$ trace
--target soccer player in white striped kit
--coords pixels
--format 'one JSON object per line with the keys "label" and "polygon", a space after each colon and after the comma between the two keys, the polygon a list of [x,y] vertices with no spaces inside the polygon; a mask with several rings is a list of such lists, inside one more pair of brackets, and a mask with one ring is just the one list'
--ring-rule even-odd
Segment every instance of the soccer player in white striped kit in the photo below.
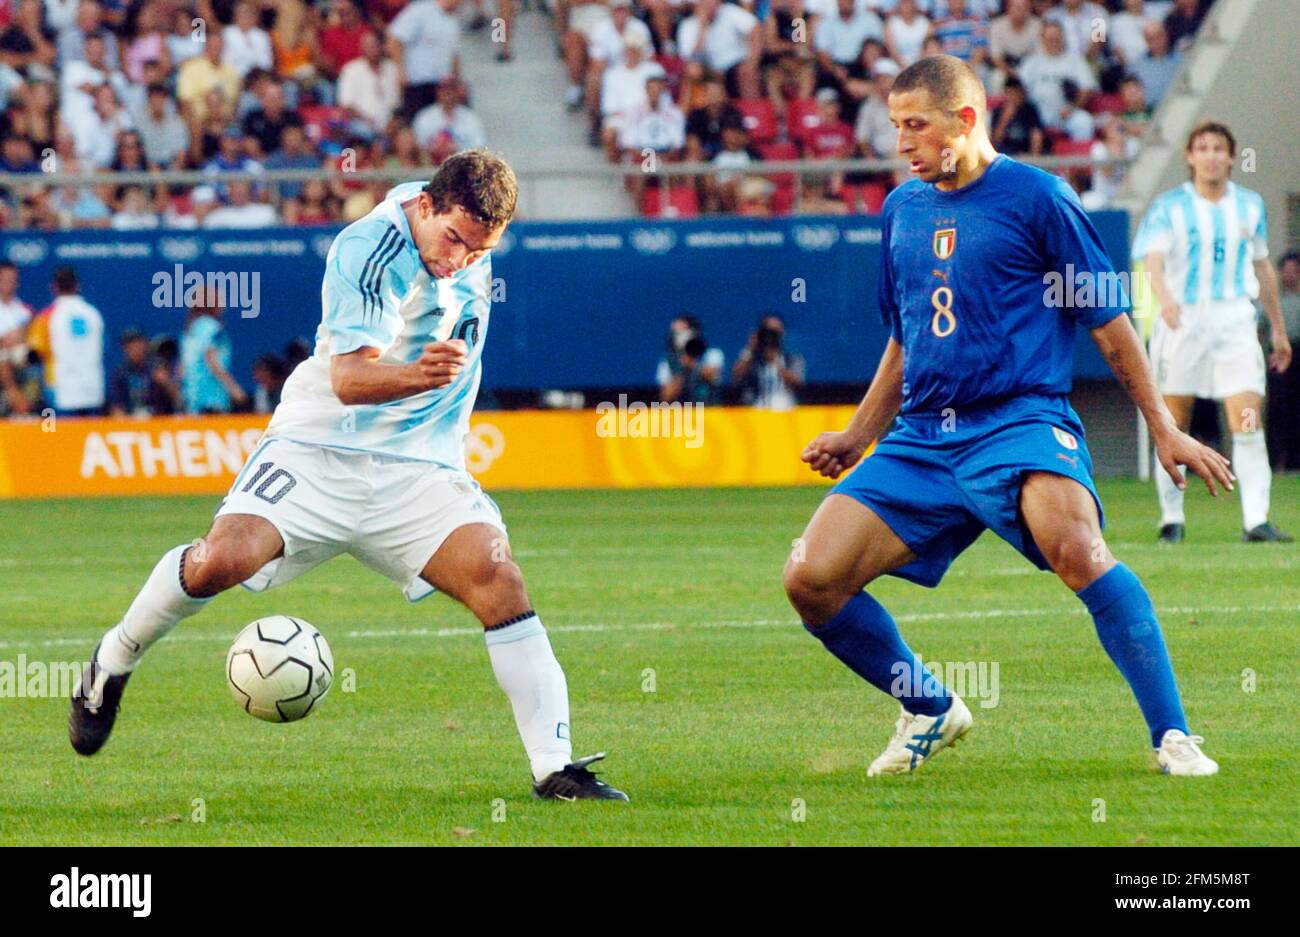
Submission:
{"label": "soccer player in white striped kit", "polygon": [[[1142,222],[1132,248],[1133,258],[1145,261],[1161,312],[1154,324],[1149,350],[1159,389],[1182,431],[1189,429],[1195,397],[1211,398],[1224,404],[1233,440],[1231,459],[1241,496],[1244,541],[1252,542],[1293,540],[1268,522],[1271,476],[1262,418],[1266,374],[1264,355],[1258,339],[1254,301],[1260,301],[1270,322],[1272,351],[1269,364],[1280,374],[1290,366],[1292,354],[1279,301],[1276,275],[1268,256],[1265,205],[1260,195],[1229,180],[1237,146],[1230,129],[1220,123],[1205,122],[1192,129],[1184,151],[1192,180],[1156,197]],[[1179,543],[1185,534],[1184,487],[1158,467],[1155,474],[1162,513],[1159,541]]]}
{"label": "soccer player in white striped kit", "polygon": [[219,507],[209,532],[194,544],[181,544],[164,555],[120,622],[104,635],[70,704],[69,733],[75,751],[94,755],[109,738],[125,684],[148,648],[219,593],[239,584],[256,591],[282,584],[345,551],[394,582],[412,602],[439,589],[465,605],[482,622],[493,672],[510,701],[530,763],[536,796],[552,799],[629,799],[587,768],[604,755],[572,760],[567,683],[509,552],[503,521],[496,507],[465,469],[464,441],[479,385],[491,296],[491,253],[513,215],[517,199],[517,178],[502,158],[474,149],[447,158],[430,182],[398,184],[376,208],[337,235],[327,257],[315,354],[294,369],[266,432]]}

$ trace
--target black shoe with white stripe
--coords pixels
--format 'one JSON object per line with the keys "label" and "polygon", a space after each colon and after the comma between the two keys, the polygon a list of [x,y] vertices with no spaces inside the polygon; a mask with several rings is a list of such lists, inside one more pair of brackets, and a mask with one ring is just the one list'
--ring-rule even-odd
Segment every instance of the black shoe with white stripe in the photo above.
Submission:
{"label": "black shoe with white stripe", "polygon": [[110,675],[98,665],[98,645],[89,664],[71,697],[68,725],[70,742],[77,753],[86,756],[95,754],[105,744],[112,730],[125,686],[130,677],[130,673],[120,676]]}
{"label": "black shoe with white stripe", "polygon": [[588,770],[588,766],[606,757],[604,752],[577,760],[533,785],[533,795],[538,798],[571,801],[582,799],[612,800],[625,802],[630,799],[625,793],[600,780],[594,773]]}

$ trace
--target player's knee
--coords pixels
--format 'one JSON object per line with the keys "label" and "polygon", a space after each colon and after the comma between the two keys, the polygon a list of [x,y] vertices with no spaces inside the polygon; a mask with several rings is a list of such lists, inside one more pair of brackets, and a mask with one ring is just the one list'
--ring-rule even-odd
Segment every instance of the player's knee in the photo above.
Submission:
{"label": "player's knee", "polygon": [[498,558],[489,557],[475,564],[469,576],[470,589],[481,602],[493,602],[521,597],[525,594],[523,575],[518,565],[510,557]]}
{"label": "player's knee", "polygon": [[1110,555],[1104,543],[1089,523],[1071,524],[1043,553],[1050,567],[1067,583],[1091,581],[1098,566],[1106,564]]}
{"label": "player's knee", "polygon": [[787,560],[783,574],[783,583],[787,597],[793,607],[807,620],[819,617],[820,612],[834,603],[840,591],[839,584],[827,571],[810,562],[792,557]]}
{"label": "player's knee", "polygon": [[192,595],[201,596],[215,595],[246,580],[256,573],[261,565],[251,557],[252,551],[249,546],[240,542],[237,537],[210,537],[198,541],[186,554],[184,581],[186,590]]}

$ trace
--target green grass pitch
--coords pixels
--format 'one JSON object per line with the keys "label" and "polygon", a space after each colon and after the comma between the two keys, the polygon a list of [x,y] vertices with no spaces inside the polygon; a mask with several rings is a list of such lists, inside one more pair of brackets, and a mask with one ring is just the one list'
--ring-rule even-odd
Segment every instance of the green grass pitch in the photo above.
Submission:
{"label": "green grass pitch", "polygon": [[[865,768],[889,736],[897,706],[849,673],[800,628],[781,591],[779,568],[821,495],[816,489],[502,493],[498,496],[533,597],[569,679],[577,755],[608,749],[605,775],[633,797],[629,805],[544,803],[530,799],[526,761],[473,619],[444,596],[409,606],[396,588],[345,556],[272,593],[228,593],[157,646],[135,675],[111,743],[92,760],[75,757],[66,741],[64,699],[3,698],[0,844],[1298,844],[1300,732],[1292,707],[1299,678],[1300,595],[1296,546],[1242,545],[1236,496],[1212,502],[1201,488],[1188,498],[1190,542],[1173,550],[1153,544],[1156,504],[1148,484],[1104,482],[1111,548],[1143,577],[1160,611],[1192,726],[1222,767],[1217,778],[1176,780],[1156,774],[1137,705],[1104,654],[1082,607],[1052,575],[1036,571],[989,533],[960,558],[937,591],[889,579],[872,587],[925,660],[997,663],[998,705],[971,704],[977,723],[968,739],[914,776],[868,780]],[[217,498],[6,503],[0,540],[0,660],[83,660],[100,633],[119,616],[163,550],[203,533]],[[339,668],[355,672],[355,692],[335,687],[310,719],[286,726],[262,724],[239,711],[224,683],[227,644],[247,621],[274,612],[305,617],[327,634]],[[1274,481],[1275,522],[1300,531],[1300,479]]]}

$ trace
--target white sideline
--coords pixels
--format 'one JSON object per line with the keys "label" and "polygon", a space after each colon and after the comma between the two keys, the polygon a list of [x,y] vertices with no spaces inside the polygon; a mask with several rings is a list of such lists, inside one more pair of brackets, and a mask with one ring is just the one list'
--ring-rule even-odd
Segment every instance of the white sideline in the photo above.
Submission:
{"label": "white sideline", "polygon": [[[608,632],[686,630],[695,629],[785,627],[794,629],[802,626],[793,618],[678,622],[648,622],[617,624],[592,624],[546,625],[551,633],[604,633]],[[1063,615],[1084,616],[1087,610],[1080,607],[1021,609],[997,609],[961,612],[908,613],[894,616],[899,623],[909,622],[1059,616]],[[357,640],[395,638],[444,638],[481,635],[481,628],[421,628],[374,630],[356,630],[335,633],[339,639]],[[1171,606],[1156,609],[1161,616],[1204,613],[1227,614],[1247,612],[1300,613],[1300,605],[1213,606]],[[24,642],[16,640],[0,640],[0,648],[80,646],[98,639],[100,632],[88,635],[45,638]],[[231,639],[231,635],[181,633],[167,636],[165,642],[224,642]]]}

